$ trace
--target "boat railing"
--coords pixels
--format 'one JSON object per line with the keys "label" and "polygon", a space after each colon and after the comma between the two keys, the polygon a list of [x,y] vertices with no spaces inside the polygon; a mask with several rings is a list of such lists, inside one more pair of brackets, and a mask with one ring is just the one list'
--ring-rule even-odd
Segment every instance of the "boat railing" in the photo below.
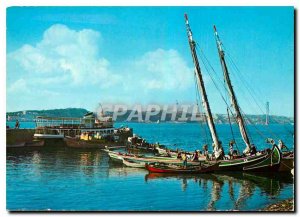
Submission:
{"label": "boat railing", "polygon": [[49,117],[40,116],[36,117],[36,128],[55,128],[64,129],[62,128],[71,129],[94,128],[104,128],[113,127],[113,122],[102,122],[98,120],[97,120],[93,117],[76,118],[64,117]]}

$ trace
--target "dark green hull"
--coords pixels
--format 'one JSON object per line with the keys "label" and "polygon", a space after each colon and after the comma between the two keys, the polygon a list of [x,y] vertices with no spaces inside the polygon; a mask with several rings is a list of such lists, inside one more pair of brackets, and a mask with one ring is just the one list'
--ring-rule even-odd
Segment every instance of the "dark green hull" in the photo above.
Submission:
{"label": "dark green hull", "polygon": [[244,171],[255,172],[274,171],[278,171],[280,165],[281,159],[281,154],[277,146],[275,145],[274,145],[270,153],[267,153],[256,156],[248,156],[248,157],[229,160],[220,160],[219,171]]}

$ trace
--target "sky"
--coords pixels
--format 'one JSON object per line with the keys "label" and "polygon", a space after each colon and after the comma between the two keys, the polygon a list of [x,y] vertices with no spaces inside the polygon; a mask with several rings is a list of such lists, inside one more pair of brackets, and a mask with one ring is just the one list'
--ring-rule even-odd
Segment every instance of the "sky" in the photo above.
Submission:
{"label": "sky", "polygon": [[176,100],[180,104],[196,104],[196,92],[194,83],[193,64],[189,48],[184,20],[184,13],[188,14],[194,39],[197,43],[198,54],[202,71],[209,101],[213,113],[226,113],[226,106],[220,94],[226,96],[223,84],[222,72],[213,31],[213,24],[217,27],[219,35],[225,48],[225,54],[233,86],[237,96],[239,105],[245,114],[261,114],[265,112],[265,105],[268,100],[270,107],[270,114],[294,117],[294,7],[8,7],[7,11],[6,92],[7,96],[6,111],[65,108],[76,107],[94,110],[100,101],[103,104],[175,104]]}

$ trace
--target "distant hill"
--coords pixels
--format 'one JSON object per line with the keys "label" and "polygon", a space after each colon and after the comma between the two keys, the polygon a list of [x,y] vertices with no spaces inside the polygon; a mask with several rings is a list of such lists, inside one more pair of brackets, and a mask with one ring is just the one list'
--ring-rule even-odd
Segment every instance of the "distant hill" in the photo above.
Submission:
{"label": "distant hill", "polygon": [[[83,115],[89,112],[89,111],[85,109],[81,108],[68,108],[64,109],[40,110],[32,110],[13,112],[9,112],[6,114],[6,118],[13,121],[17,119],[20,121],[33,121],[36,116],[59,117],[72,117],[79,118],[85,116]],[[294,118],[290,117],[281,116],[277,116],[271,115],[269,118],[269,124],[290,124],[294,123]],[[265,115],[246,115],[246,122],[249,122],[253,124],[265,124]],[[226,114],[214,114],[213,117],[215,123],[220,124],[224,123],[228,123],[228,118]],[[132,111],[128,110],[125,114],[117,117],[117,122],[123,122],[127,120]],[[150,122],[156,122],[161,119],[162,113],[160,112],[156,115],[150,116]],[[172,121],[172,114],[167,114],[165,119],[166,123]],[[186,116],[187,120],[186,122],[194,122],[191,119],[192,114],[187,112]],[[178,112],[176,116],[175,121],[180,121],[180,117],[182,116],[182,112]],[[146,114],[143,110],[142,115],[142,122],[144,122]],[[139,122],[138,118],[136,117],[131,120],[131,122]],[[200,118],[204,123],[204,115]],[[107,112],[107,114],[112,116],[112,112]],[[232,122],[234,119],[234,117],[230,117]]]}
{"label": "distant hill", "polygon": [[81,117],[88,112],[90,112],[88,110],[81,108],[68,108],[64,109],[60,109],[42,110],[31,110],[12,112],[7,112],[6,115],[7,119],[15,120],[17,119],[21,121],[31,121],[36,118],[35,117],[39,116],[56,117],[75,117],[79,118]]}

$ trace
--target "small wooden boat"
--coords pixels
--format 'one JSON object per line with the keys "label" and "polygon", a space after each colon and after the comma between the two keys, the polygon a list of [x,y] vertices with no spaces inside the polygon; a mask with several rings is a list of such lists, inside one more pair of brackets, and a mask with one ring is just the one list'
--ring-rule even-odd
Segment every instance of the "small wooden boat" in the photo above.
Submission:
{"label": "small wooden boat", "polygon": [[278,171],[281,161],[282,155],[281,157],[281,153],[277,145],[273,145],[273,147],[271,151],[265,158],[254,164],[252,164],[249,166],[242,167],[244,171],[263,172]]}
{"label": "small wooden boat", "polygon": [[[138,156],[134,155],[136,156],[127,156],[126,158],[137,163],[141,163],[141,162],[145,164],[148,163],[163,163],[176,164],[180,165],[184,162],[180,159],[168,157],[152,156]],[[192,161],[188,160],[187,163],[189,165],[199,165],[200,161]]]}
{"label": "small wooden boat", "polygon": [[123,160],[126,156],[126,158],[133,157],[143,157],[143,155],[137,155],[126,153],[119,152],[113,151],[112,151],[105,149],[104,152],[105,150],[108,154],[110,158],[111,159],[116,161],[123,162]]}
{"label": "small wooden boat", "polygon": [[136,135],[133,136],[128,138],[127,145],[126,143],[127,149],[128,149],[136,151],[150,152],[154,152],[155,150],[155,145],[147,142],[142,138]]}
{"label": "small wooden boat", "polygon": [[[272,149],[273,150],[266,150],[263,152],[258,152],[257,154],[244,157],[240,158],[225,160],[219,160],[220,164],[219,167],[219,171],[253,171],[257,172],[268,171],[278,171],[281,160],[281,155],[280,151],[277,146],[278,145],[274,145]],[[208,162],[212,162],[214,161],[210,161]]]}
{"label": "small wooden boat", "polygon": [[150,164],[146,164],[145,166],[148,171],[154,173],[167,173],[186,174],[194,174],[207,173],[212,172],[218,169],[219,165],[219,163],[210,164],[206,164],[202,163],[200,165],[196,166],[192,165],[185,168],[182,166],[175,165],[173,164],[157,163],[154,163]]}
{"label": "small wooden boat", "polygon": [[169,156],[174,157],[176,158],[178,154],[178,152],[173,150],[169,150],[166,148],[157,146],[156,148],[155,146],[155,150],[159,153],[158,154],[162,156],[166,156],[171,155]]}
{"label": "small wooden boat", "polygon": [[140,168],[145,168],[145,163],[143,162],[136,162],[131,160],[127,158],[123,158],[123,164],[129,167]]}

